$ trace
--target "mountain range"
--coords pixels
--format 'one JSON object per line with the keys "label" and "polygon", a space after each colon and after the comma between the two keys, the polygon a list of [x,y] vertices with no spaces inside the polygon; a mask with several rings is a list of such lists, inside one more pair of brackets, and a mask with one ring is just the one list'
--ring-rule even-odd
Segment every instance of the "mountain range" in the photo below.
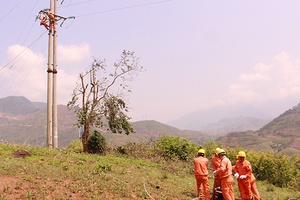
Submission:
{"label": "mountain range", "polygon": [[262,150],[267,150],[272,151],[276,153],[280,152],[285,154],[292,155],[296,154],[300,155],[300,104],[286,111],[277,117],[257,131],[232,132],[224,136],[218,138],[216,141],[229,147],[241,147],[249,149]]}
{"label": "mountain range", "polygon": [[[18,144],[26,144],[40,146],[45,146],[47,133],[47,126],[46,122],[47,112],[47,104],[40,102],[30,102],[27,98],[20,96],[12,96],[0,99],[0,141]],[[101,133],[105,136],[109,144],[115,146],[122,145],[129,142],[139,142],[153,140],[157,139],[163,135],[167,135],[184,137],[190,140],[201,144],[201,143],[214,139],[210,136],[204,134],[199,131],[187,130],[181,130],[171,126],[152,120],[133,122],[132,123],[135,133],[127,135],[123,134],[114,134],[104,129],[99,129]],[[58,105],[57,111],[58,113],[58,147],[66,147],[74,140],[79,139],[79,130],[74,125],[76,124],[77,120],[76,116],[73,110],[69,110],[66,105]]]}
{"label": "mountain range", "polygon": [[[268,116],[252,108],[252,115],[245,115],[245,108],[243,113],[241,108],[238,114],[238,110],[230,112],[229,108],[215,112],[222,117],[222,113],[237,113],[234,115],[228,115],[214,123],[209,123],[205,124],[205,117],[208,113],[203,113],[201,115],[193,113],[188,117],[195,116],[189,123],[191,124],[190,129],[179,129],[180,121],[177,120],[177,127],[171,126],[172,123],[166,124],[151,120],[132,122],[135,133],[127,135],[123,134],[113,134],[104,129],[100,131],[105,137],[111,146],[118,146],[130,142],[140,142],[158,139],[161,135],[167,135],[183,137],[200,144],[211,140],[215,140],[219,143],[228,147],[239,147],[248,149],[263,150],[267,150],[292,154],[300,154],[300,106],[297,105],[281,114],[273,120],[268,119]],[[45,146],[46,140],[46,128],[47,104],[42,102],[32,102],[25,97],[19,96],[12,96],[0,99],[0,141],[18,144],[26,144],[38,146]],[[74,125],[77,121],[76,116],[73,111],[68,109],[66,105],[58,105],[58,143],[59,147],[66,147],[74,140],[78,139],[78,131]],[[195,128],[198,124],[201,131]],[[256,112],[259,117],[255,117]]]}
{"label": "mountain range", "polygon": [[[281,105],[284,104],[280,101],[272,101],[272,104],[263,103],[254,105],[252,104],[243,103],[235,105],[218,106],[210,108],[202,109],[189,113],[177,119],[167,122],[166,124],[173,126],[177,128],[182,129],[196,130],[210,135],[221,136],[233,131],[237,131],[258,130],[287,109],[291,108],[286,105]],[[294,106],[294,104],[288,103],[290,105]]]}

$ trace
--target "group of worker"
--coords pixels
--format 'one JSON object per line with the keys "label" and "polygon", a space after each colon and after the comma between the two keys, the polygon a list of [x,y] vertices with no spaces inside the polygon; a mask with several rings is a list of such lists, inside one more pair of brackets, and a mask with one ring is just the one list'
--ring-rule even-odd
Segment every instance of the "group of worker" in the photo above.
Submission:
{"label": "group of worker", "polygon": [[[213,200],[215,199],[215,194],[219,192],[222,196],[224,200],[235,200],[233,186],[234,181],[233,176],[237,179],[240,196],[242,200],[260,200],[260,196],[256,186],[256,180],[252,172],[251,164],[246,158],[246,153],[243,151],[238,152],[236,162],[234,166],[232,166],[231,162],[226,156],[224,149],[216,148],[215,153],[211,160],[214,178],[213,195]],[[205,155],[205,149],[200,149],[197,154],[197,156],[194,160],[194,174],[196,179],[198,198],[205,200],[211,200],[209,186],[208,174],[209,162]]]}
{"label": "group of worker", "polygon": [[52,32],[52,29],[55,29],[55,15],[50,12],[42,12],[42,16],[39,17],[40,21],[40,25],[43,25],[47,30],[51,30]]}

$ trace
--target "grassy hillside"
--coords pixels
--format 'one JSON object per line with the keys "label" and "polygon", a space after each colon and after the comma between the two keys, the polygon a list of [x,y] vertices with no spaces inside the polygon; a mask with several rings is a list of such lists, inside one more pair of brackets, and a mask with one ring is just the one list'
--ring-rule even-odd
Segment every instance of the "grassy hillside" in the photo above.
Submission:
{"label": "grassy hillside", "polygon": [[[183,200],[185,199],[190,200],[196,197],[195,179],[192,172],[193,167],[191,162],[185,162],[177,160],[166,160],[143,149],[138,150],[139,157],[131,154],[124,155],[112,150],[105,155],[91,155],[80,153],[75,153],[76,145],[66,149],[48,149],[36,147],[22,146],[15,146],[7,144],[0,144],[0,161],[1,191],[0,198],[12,200],[23,199],[60,199],[65,200],[96,199],[116,199],[129,200],[138,199]],[[258,187],[263,200],[280,200],[300,197],[300,192],[296,190],[284,188],[278,188],[265,182],[257,182]],[[236,197],[238,197],[237,183],[235,181],[234,188]],[[212,188],[213,181],[212,174],[210,174],[210,188]],[[24,157],[19,159],[18,155]]]}

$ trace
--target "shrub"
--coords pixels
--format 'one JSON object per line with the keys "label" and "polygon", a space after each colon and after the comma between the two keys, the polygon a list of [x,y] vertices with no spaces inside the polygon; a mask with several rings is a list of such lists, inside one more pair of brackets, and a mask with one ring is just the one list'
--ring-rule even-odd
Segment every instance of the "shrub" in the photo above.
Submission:
{"label": "shrub", "polygon": [[192,143],[188,140],[184,138],[175,137],[167,136],[162,136],[160,139],[155,142],[155,147],[158,152],[159,153],[163,156],[170,159],[178,158],[185,161],[189,160],[195,157],[196,153],[199,148],[197,144],[193,143]]}
{"label": "shrub", "polygon": [[152,147],[151,149],[152,144],[151,140],[150,142],[132,143],[128,143],[122,146],[117,147],[116,150],[118,153],[136,158],[150,158],[153,156]]}
{"label": "shrub", "polygon": [[274,185],[280,187],[296,187],[299,183],[299,169],[297,164],[299,161],[299,157],[295,156],[291,157],[284,155],[280,153],[264,152],[265,151],[256,152],[250,150],[246,152],[247,156],[247,160],[249,160],[252,166],[252,170],[256,178],[263,181],[265,180]]}
{"label": "shrub", "polygon": [[106,140],[102,135],[101,133],[95,130],[94,130],[92,134],[87,143],[87,144],[89,151],[89,152],[94,154],[99,153],[99,154],[104,153],[107,148],[107,144]]}
{"label": "shrub", "polygon": [[215,153],[216,148],[222,148],[224,147],[220,144],[216,143],[216,141],[212,140],[210,141],[204,142],[203,148],[204,148],[206,152],[205,156],[208,158],[211,158]]}

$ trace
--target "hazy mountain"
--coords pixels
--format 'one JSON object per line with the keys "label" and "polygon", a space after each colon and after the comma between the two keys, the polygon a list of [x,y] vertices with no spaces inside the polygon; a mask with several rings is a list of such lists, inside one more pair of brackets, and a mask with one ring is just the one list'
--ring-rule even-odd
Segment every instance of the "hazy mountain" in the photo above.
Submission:
{"label": "hazy mountain", "polygon": [[[0,139],[2,142],[6,142],[18,144],[28,144],[36,146],[45,146],[47,135],[47,113],[46,109],[37,109],[37,111],[32,113],[21,115],[15,115],[4,113],[0,113]],[[58,143],[60,147],[68,145],[74,139],[78,138],[78,132],[73,125],[76,121],[75,114],[67,109],[67,107],[62,105],[58,105],[58,127],[59,139]]]}
{"label": "hazy mountain", "polygon": [[0,112],[15,115],[25,115],[27,114],[36,112],[44,106],[46,106],[46,104],[44,103],[34,103],[30,101],[26,98],[21,96],[12,96],[8,97],[0,99]]}
{"label": "hazy mountain", "polygon": [[[210,123],[203,127],[207,130],[213,131],[219,129],[230,133],[217,139],[218,142],[228,147],[239,147],[247,149],[278,151],[288,154],[299,154],[300,150],[300,105],[297,105],[283,113],[268,123],[257,119],[258,118],[239,116],[234,118],[229,115],[215,123]],[[46,103],[34,103],[23,97],[8,97],[0,100],[0,140],[11,143],[22,144],[28,144],[38,146],[45,146],[46,140]],[[130,142],[139,142],[153,140],[157,139],[163,135],[167,135],[183,137],[199,144],[214,139],[200,131],[184,130],[152,120],[146,121],[140,121],[132,123],[136,133],[128,135],[122,134],[112,134],[104,129],[99,131],[106,137],[109,144],[118,146]],[[73,126],[77,121],[76,117],[73,111],[68,110],[65,105],[58,105],[58,138],[59,147],[66,147],[72,141],[78,138],[78,130]],[[262,126],[259,130],[254,131],[253,123]],[[268,124],[263,126],[263,122]],[[223,112],[219,111],[219,115]]]}
{"label": "hazy mountain", "polygon": [[[46,119],[47,115],[46,104],[40,103],[33,103],[24,97],[8,97],[4,99],[0,99],[0,108],[6,108],[1,110],[0,115],[0,140],[11,143],[20,144],[28,144],[38,146],[45,146],[47,134]],[[127,135],[123,134],[113,134],[107,131],[106,129],[100,130],[107,140],[110,145],[121,145],[130,142],[139,142],[153,140],[157,139],[162,136],[165,135],[184,137],[194,142],[201,144],[212,139],[212,138],[198,131],[181,130],[171,126],[150,120],[148,121],[132,122],[135,132],[135,133]],[[70,142],[78,138],[78,131],[74,125],[77,121],[76,117],[73,111],[68,110],[67,106],[63,105],[58,105],[58,147],[65,147],[70,144]]]}
{"label": "hazy mountain", "polygon": [[300,104],[288,110],[283,113],[267,124],[258,131],[234,132],[228,134],[217,139],[217,141],[227,146],[232,147],[242,147],[247,149],[264,150],[268,150],[278,152],[282,152],[286,154],[300,154]]}
{"label": "hazy mountain", "polygon": [[250,117],[238,116],[240,117],[230,118],[224,118],[219,121],[216,123],[211,123],[203,127],[201,130],[203,132],[210,135],[214,135],[216,139],[216,137],[225,135],[228,133],[238,131],[246,131],[251,130],[255,131],[258,130],[266,124],[272,120],[253,118],[255,117]]}
{"label": "hazy mountain", "polygon": [[183,129],[198,130],[204,133],[212,135],[224,135],[230,132],[234,131],[257,130],[259,129],[271,120],[271,115],[251,105],[240,105],[236,106],[222,106],[205,109],[190,113],[176,120],[168,122],[167,124],[178,128]]}

